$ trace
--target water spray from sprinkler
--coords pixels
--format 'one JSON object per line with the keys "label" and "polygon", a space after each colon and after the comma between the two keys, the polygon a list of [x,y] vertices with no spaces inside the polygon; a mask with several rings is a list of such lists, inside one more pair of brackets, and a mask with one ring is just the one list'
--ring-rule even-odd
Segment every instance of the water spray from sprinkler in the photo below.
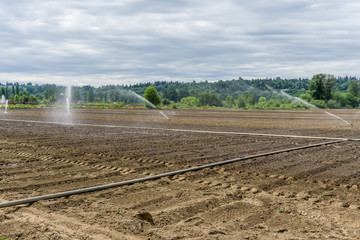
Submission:
{"label": "water spray from sprinkler", "polygon": [[[138,94],[133,91],[126,89],[120,89],[122,95],[134,97],[143,102],[150,108],[154,109],[158,109],[155,105],[146,99],[142,96]],[[158,112],[168,120],[170,121],[170,118],[165,114],[161,111]]]}
{"label": "water spray from sprinkler", "polygon": [[168,120],[170,121],[169,117],[166,115],[161,111],[159,111],[160,113],[161,114]]}
{"label": "water spray from sprinkler", "polygon": [[68,102],[70,102],[68,97],[67,99],[66,97],[67,114],[69,117],[70,113],[70,103]]}
{"label": "water spray from sprinkler", "polygon": [[3,95],[2,94],[0,101],[0,105],[1,103],[0,107],[2,107],[2,104],[5,104],[5,109],[4,113],[7,113],[7,102],[6,101],[8,100],[5,100],[5,96]]}
{"label": "water spray from sprinkler", "polygon": [[7,113],[8,104],[8,100],[6,100],[5,103],[5,109],[4,113],[7,114],[8,112]]}
{"label": "water spray from sprinkler", "polygon": [[[294,97],[288,94],[282,90],[279,92],[275,90],[266,84],[265,84],[267,88],[273,92],[273,93],[278,94],[279,94],[288,98],[293,99],[299,101],[304,104],[310,107],[317,109],[320,109],[314,105],[309,103],[304,100],[297,97]],[[355,139],[354,138],[353,124],[338,116],[334,114],[327,112],[329,111],[324,110],[324,112],[330,116],[331,116],[338,119],[351,126],[352,135],[352,139],[351,140]]]}
{"label": "water spray from sprinkler", "polygon": [[66,121],[67,123],[71,123],[72,122],[71,119],[71,109],[70,111],[71,106],[70,103],[71,105],[72,90],[71,86],[67,86],[66,88],[65,95],[65,99],[66,115]]}

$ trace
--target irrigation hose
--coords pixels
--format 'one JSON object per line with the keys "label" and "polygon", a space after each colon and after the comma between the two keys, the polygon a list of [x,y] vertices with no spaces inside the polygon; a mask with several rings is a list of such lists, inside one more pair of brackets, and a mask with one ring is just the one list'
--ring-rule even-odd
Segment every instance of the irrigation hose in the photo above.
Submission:
{"label": "irrigation hose", "polygon": [[265,153],[232,159],[198,166],[155,175],[146,177],[129,180],[108,184],[90,187],[74,190],[52,194],[34,197],[0,203],[0,208],[8,207],[23,204],[33,203],[38,201],[63,197],[79,194],[107,189],[137,183],[158,179],[164,177],[172,176],[189,172],[193,171],[197,171],[205,168],[209,168],[223,165],[246,160],[276,154],[293,151],[303,149],[315,147],[342,142],[348,140],[340,140],[334,141],[326,142],[299,147],[292,148],[281,150]]}

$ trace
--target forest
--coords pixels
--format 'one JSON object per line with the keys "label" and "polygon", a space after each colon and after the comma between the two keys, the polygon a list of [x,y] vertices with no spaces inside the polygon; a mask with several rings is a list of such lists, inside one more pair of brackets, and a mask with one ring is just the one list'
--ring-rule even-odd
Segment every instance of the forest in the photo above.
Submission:
{"label": "forest", "polygon": [[[74,107],[103,108],[150,107],[144,103],[143,97],[159,108],[210,108],[214,107],[221,108],[256,109],[298,109],[309,108],[313,105],[319,108],[359,108],[360,100],[359,78],[355,77],[335,77],[329,74],[316,74],[310,79],[294,79],[272,78],[245,80],[241,78],[229,80],[190,82],[175,82],[161,81],[142,83],[131,85],[106,85],[97,87],[91,86],[71,86],[71,103]],[[41,85],[32,83],[22,84],[17,82],[13,83],[6,82],[0,85],[2,99],[7,99],[11,107],[49,107],[63,104],[67,87],[53,84],[45,84]],[[301,99],[310,104],[305,104],[297,98]]]}

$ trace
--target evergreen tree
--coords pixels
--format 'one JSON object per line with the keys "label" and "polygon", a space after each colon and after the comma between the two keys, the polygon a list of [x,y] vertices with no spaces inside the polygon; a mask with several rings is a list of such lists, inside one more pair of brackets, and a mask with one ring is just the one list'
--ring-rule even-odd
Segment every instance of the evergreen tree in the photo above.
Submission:
{"label": "evergreen tree", "polygon": [[347,90],[349,93],[356,97],[358,97],[359,93],[359,85],[357,81],[356,80],[352,80],[349,82],[349,86]]}
{"label": "evergreen tree", "polygon": [[94,93],[92,89],[88,91],[88,102],[94,102]]}
{"label": "evergreen tree", "polygon": [[8,86],[6,86],[5,93],[5,99],[8,99],[9,97],[9,90]]}
{"label": "evergreen tree", "polygon": [[170,87],[170,88],[165,89],[163,93],[163,97],[170,100],[171,101],[176,101],[174,102],[178,101],[178,93],[175,88]]}
{"label": "evergreen tree", "polygon": [[72,101],[76,102],[79,101],[80,101],[80,91],[77,89],[72,91],[73,95],[72,93],[73,97],[72,95]]}

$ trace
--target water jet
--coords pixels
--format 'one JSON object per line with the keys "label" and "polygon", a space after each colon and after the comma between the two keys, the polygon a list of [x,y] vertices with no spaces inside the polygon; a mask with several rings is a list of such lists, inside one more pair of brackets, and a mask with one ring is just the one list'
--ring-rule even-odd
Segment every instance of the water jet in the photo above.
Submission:
{"label": "water jet", "polygon": [[66,88],[65,95],[65,104],[66,114],[65,112],[66,116],[66,121],[67,123],[71,123],[71,109],[70,111],[71,105],[72,94],[71,91],[71,86],[67,86]]}
{"label": "water jet", "polygon": [[8,112],[7,113],[8,104],[8,100],[6,100],[5,103],[5,109],[4,113],[7,114]]}
{"label": "water jet", "polygon": [[162,114],[167,120],[170,120],[168,116],[166,115],[161,111],[159,111],[161,115]]}
{"label": "water jet", "polygon": [[[310,107],[317,109],[320,109],[314,105],[309,103],[304,100],[297,97],[292,96],[288,94],[282,90],[280,90],[280,93],[272,88],[266,84],[266,87],[274,93],[277,94],[279,94],[288,98],[293,99],[299,101],[304,104]],[[352,137],[351,140],[355,139],[354,138],[353,124],[340,117],[325,110],[323,110],[326,114],[342,121],[348,125],[351,126]]]}

